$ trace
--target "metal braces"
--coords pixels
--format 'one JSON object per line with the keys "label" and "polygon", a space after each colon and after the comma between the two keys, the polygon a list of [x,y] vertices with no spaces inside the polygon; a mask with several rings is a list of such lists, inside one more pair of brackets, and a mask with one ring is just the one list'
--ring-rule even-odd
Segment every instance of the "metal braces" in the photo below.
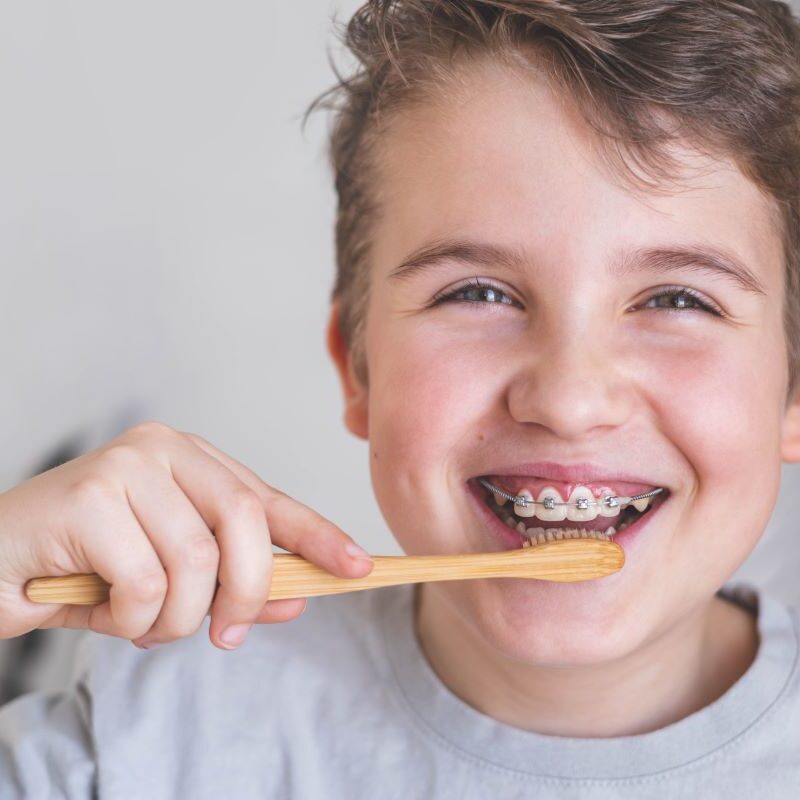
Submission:
{"label": "metal braces", "polygon": [[515,506],[526,508],[531,505],[540,505],[549,511],[559,506],[572,506],[580,510],[586,510],[591,507],[604,505],[609,508],[615,508],[623,505],[627,505],[634,501],[651,497],[663,492],[664,488],[656,488],[647,492],[629,497],[612,495],[599,500],[591,501],[587,498],[578,498],[575,503],[565,502],[559,502],[548,496],[541,502],[519,495],[512,495],[496,487],[484,478],[478,478],[479,482],[492,492],[513,502]]}

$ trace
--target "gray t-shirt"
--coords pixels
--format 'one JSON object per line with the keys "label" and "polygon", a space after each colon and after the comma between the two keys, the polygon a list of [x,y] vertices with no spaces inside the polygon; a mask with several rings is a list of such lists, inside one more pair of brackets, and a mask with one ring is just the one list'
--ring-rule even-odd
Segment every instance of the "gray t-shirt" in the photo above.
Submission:
{"label": "gray t-shirt", "polygon": [[255,627],[239,651],[218,651],[207,639],[208,619],[197,634],[153,651],[140,651],[125,640],[87,633],[80,650],[72,691],[24,695],[0,710],[0,798],[145,800],[280,798],[325,800],[455,798],[579,798],[627,800],[654,798],[731,798],[800,799],[800,674],[798,670],[798,614],[771,595],[741,584],[726,586],[720,593],[757,613],[760,642],[757,658],[743,677],[713,704],[667,727],[641,735],[602,739],[582,739],[541,735],[502,724],[467,705],[444,686],[425,660],[412,630],[412,587],[399,587],[312,599],[305,614],[291,623]]}

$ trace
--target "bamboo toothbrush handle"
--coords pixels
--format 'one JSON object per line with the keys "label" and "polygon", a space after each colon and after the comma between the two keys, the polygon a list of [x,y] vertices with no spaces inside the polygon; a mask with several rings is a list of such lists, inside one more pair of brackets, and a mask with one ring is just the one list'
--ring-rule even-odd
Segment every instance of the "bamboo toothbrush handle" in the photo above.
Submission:
{"label": "bamboo toothbrush handle", "polygon": [[[586,538],[555,541],[516,550],[468,554],[412,556],[374,556],[374,568],[367,577],[353,579],[336,577],[298,555],[283,553],[275,554],[269,600],[333,594],[395,585],[434,581],[502,577],[514,577],[566,582],[580,581],[606,576],[621,569],[624,563],[624,550],[612,541]],[[96,573],[31,579],[25,586],[26,595],[32,602],[93,605],[107,601],[110,586]]]}

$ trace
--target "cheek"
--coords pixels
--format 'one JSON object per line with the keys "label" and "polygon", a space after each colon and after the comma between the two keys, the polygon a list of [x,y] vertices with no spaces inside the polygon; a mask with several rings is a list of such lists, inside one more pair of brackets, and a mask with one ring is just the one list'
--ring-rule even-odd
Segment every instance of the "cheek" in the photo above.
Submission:
{"label": "cheek", "polygon": [[407,460],[403,457],[440,460],[445,454],[441,449],[451,447],[455,436],[462,432],[467,424],[474,425],[476,416],[491,399],[493,387],[486,368],[487,357],[482,357],[472,348],[453,345],[453,336],[429,326],[418,335],[410,334],[396,340],[388,339],[383,342],[379,359],[370,373],[370,436],[375,436],[382,449],[392,448],[392,460]]}
{"label": "cheek", "polygon": [[740,348],[707,345],[694,351],[683,350],[678,354],[658,353],[652,374],[655,390],[651,395],[656,411],[656,424],[664,426],[663,434],[685,459],[688,479],[701,504],[686,504],[687,513],[702,508],[701,519],[686,520],[690,525],[707,527],[703,534],[738,539],[731,555],[743,558],[761,534],[769,519],[780,484],[780,427],[784,376],[779,363],[762,361],[761,353],[776,351],[781,345],[765,338]]}
{"label": "cheek", "polygon": [[395,341],[383,339],[379,358],[373,358],[370,367],[370,391],[369,428],[371,473],[377,501],[390,527],[407,550],[416,549],[404,531],[412,531],[424,516],[428,551],[432,529],[452,527],[453,513],[447,503],[460,488],[450,485],[459,471],[458,457],[481,437],[479,418],[497,393],[486,372],[467,349],[453,348],[451,337],[426,332],[425,336],[405,336]]}

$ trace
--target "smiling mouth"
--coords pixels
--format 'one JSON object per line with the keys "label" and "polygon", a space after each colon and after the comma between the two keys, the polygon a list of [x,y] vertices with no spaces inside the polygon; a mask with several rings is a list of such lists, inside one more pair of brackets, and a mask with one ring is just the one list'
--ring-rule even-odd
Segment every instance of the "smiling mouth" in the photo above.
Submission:
{"label": "smiling mouth", "polygon": [[[558,510],[549,509],[537,504],[526,507],[520,506],[496,494],[479,482],[479,495],[490,511],[508,527],[522,536],[522,546],[570,538],[612,538],[658,508],[670,493],[666,489],[658,495],[613,509],[606,508],[603,513],[563,507],[564,501],[555,490],[551,493],[557,500]],[[581,486],[587,497],[591,496],[591,489]],[[498,482],[489,476],[485,477],[496,486]],[[602,495],[594,491],[594,499],[600,499]]]}

